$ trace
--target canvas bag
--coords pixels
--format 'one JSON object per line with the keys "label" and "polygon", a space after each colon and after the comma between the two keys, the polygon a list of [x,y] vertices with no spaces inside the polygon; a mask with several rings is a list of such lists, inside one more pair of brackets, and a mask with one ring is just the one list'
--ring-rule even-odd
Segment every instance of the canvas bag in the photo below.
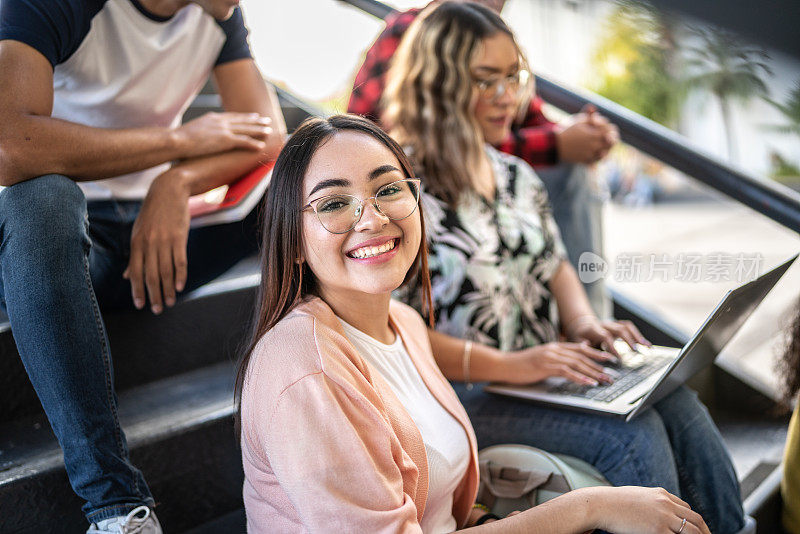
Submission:
{"label": "canvas bag", "polygon": [[529,446],[514,444],[490,446],[479,452],[480,483],[477,501],[489,507],[495,515],[502,517],[515,510],[522,511],[542,503],[574,489],[591,486],[610,486],[609,482],[591,465],[574,457],[551,453]]}

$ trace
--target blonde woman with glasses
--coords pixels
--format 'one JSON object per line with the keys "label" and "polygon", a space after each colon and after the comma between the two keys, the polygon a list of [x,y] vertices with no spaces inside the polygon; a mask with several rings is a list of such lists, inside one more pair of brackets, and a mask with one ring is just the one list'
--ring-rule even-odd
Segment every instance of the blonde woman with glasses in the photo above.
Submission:
{"label": "blonde woman with glasses", "polygon": [[[473,2],[445,2],[428,8],[408,29],[395,55],[388,76],[382,121],[409,155],[422,182],[429,246],[435,329],[430,335],[434,353],[445,375],[467,383],[489,381],[523,384],[558,376],[587,387],[613,381],[605,366],[618,356],[613,343],[620,338],[632,347],[650,344],[630,321],[601,321],[594,314],[574,269],[570,266],[542,184],[531,167],[518,158],[498,152],[491,146],[508,136],[510,125],[532,91],[526,60],[509,28],[495,12]],[[578,457],[597,467],[613,485],[660,486],[683,498],[706,519],[713,532],[735,533],[743,528],[744,520],[736,473],[715,425],[694,392],[682,387],[631,422],[524,403],[483,393],[480,389],[457,383],[456,389],[474,425],[480,447],[515,442]],[[419,309],[414,291],[400,294]]]}

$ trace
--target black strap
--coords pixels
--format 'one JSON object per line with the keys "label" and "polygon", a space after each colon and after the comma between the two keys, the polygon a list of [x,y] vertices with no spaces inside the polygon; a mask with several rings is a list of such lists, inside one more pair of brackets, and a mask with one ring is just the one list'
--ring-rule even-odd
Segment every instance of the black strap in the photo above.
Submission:
{"label": "black strap", "polygon": [[479,518],[474,524],[473,526],[478,526],[483,524],[489,520],[494,519],[494,520],[498,520],[502,519],[498,516],[492,513],[487,513]]}

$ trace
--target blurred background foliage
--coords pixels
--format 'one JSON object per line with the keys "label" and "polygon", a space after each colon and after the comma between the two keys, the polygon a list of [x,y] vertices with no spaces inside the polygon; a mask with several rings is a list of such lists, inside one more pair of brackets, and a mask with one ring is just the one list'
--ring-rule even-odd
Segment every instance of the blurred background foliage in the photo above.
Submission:
{"label": "blurred background foliage", "polygon": [[[736,105],[745,105],[752,99],[759,98],[769,103],[785,120],[779,123],[763,124],[764,130],[800,137],[800,78],[791,92],[782,99],[774,99],[769,92],[770,58],[765,49],[744,43],[735,34],[713,27],[693,27],[641,0],[618,1],[603,22],[600,36],[592,56],[594,72],[588,88],[660,124],[682,133],[681,122],[689,95],[712,98],[721,115],[728,160],[735,165],[739,159],[739,149],[733,119]],[[800,181],[799,168],[776,150],[770,154],[772,178],[787,183]]]}
{"label": "blurred background foliage", "polygon": [[685,86],[682,82],[675,34],[677,23],[666,15],[644,3],[634,2],[621,2],[606,19],[598,46],[593,56],[593,62],[597,70],[595,92],[667,127],[676,128],[681,108],[686,96]]}

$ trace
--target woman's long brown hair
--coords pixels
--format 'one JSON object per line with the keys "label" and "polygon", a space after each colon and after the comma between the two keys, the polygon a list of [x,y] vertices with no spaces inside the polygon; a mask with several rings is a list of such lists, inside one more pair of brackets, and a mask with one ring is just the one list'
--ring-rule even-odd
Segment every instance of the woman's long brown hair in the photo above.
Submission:
{"label": "woman's long brown hair", "polygon": [[[260,262],[261,280],[257,294],[253,327],[249,339],[241,353],[235,382],[234,397],[236,412],[235,418],[237,434],[240,428],[241,396],[251,355],[259,340],[305,298],[315,293],[315,279],[307,264],[302,261],[302,229],[303,181],[310,162],[318,149],[330,138],[341,132],[358,132],[372,137],[387,147],[396,157],[406,177],[413,177],[412,167],[400,146],[375,124],[356,115],[336,115],[326,119],[312,118],[304,121],[287,142],[277,159],[262,209],[262,240],[260,250]],[[424,313],[428,315],[429,324],[433,327],[433,313],[424,219],[420,202],[421,237],[419,250],[403,284],[407,283],[418,274]]]}

